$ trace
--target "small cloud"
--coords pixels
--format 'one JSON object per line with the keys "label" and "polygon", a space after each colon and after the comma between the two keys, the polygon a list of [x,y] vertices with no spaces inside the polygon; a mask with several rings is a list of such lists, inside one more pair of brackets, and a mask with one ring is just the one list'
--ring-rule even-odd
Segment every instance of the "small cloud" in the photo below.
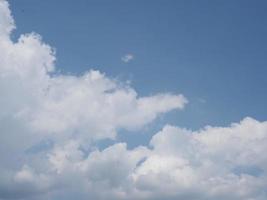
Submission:
{"label": "small cloud", "polygon": [[207,102],[206,99],[202,98],[198,98],[198,102],[205,104]]}
{"label": "small cloud", "polygon": [[134,59],[134,55],[132,54],[127,54],[121,57],[121,61],[124,61],[122,62],[127,63]]}

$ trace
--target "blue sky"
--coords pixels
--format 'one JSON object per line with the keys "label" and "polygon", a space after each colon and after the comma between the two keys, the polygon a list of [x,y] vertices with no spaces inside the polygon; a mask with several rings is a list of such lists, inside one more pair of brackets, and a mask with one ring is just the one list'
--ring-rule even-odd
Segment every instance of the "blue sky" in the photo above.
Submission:
{"label": "blue sky", "polygon": [[[184,111],[171,113],[164,118],[170,123],[194,129],[208,125],[226,125],[234,121],[238,121],[246,116],[251,116],[259,120],[265,120],[267,110],[263,108],[267,98],[267,77],[267,61],[266,57],[267,49],[267,16],[266,11],[267,5],[266,1],[135,1],[81,0],[77,1],[65,0],[64,2],[51,0],[41,1],[30,0],[24,1],[18,1],[10,0],[18,31],[14,32],[14,38],[21,33],[34,31],[42,35],[43,39],[57,49],[57,67],[64,73],[80,74],[92,68],[123,80],[131,80],[134,87],[141,95],[146,95],[164,91],[183,93],[188,98],[190,102]],[[127,53],[134,54],[134,60],[128,63],[123,63],[120,58]]]}
{"label": "blue sky", "polygon": [[267,123],[266,118],[267,86],[267,11],[267,2],[259,0],[254,1],[184,0],[66,0],[62,1],[48,0],[0,0],[0,200],[59,200],[89,200],[177,200],[238,200],[242,199],[265,200],[267,196]]}

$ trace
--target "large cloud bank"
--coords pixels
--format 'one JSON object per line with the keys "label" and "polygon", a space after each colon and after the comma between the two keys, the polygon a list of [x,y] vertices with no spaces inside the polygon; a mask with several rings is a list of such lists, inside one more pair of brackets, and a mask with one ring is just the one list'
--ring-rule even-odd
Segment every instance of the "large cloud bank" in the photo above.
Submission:
{"label": "large cloud bank", "polygon": [[15,25],[6,1],[0,0],[0,199],[6,200],[11,199],[69,199],[88,200],[109,199],[150,200],[158,199],[207,200],[211,199],[228,200],[265,200],[267,196],[267,179],[266,175],[267,163],[267,122],[260,122],[251,118],[245,118],[239,123],[235,123],[227,127],[207,127],[195,132],[177,127],[167,125],[152,137],[149,146],[141,146],[129,150],[126,143],[116,143],[100,151],[95,143],[104,139],[111,139],[115,141],[119,130],[140,130],[160,115],[174,109],[183,109],[187,101],[183,95],[169,94],[158,94],[141,98],[131,86],[108,77],[98,71],[92,70],[81,76],[60,75],[56,73],[54,64],[55,56],[53,49],[48,45],[43,43],[40,36],[33,33],[23,35],[15,42],[10,39],[10,35]]}

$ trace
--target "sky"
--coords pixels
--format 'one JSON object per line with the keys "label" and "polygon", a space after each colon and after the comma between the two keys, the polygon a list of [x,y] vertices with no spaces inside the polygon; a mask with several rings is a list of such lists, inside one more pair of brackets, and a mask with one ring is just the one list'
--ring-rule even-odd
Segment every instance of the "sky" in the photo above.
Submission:
{"label": "sky", "polygon": [[219,1],[151,0],[143,1],[107,0],[47,1],[35,0],[0,0],[0,178],[0,200],[15,199],[39,200],[50,199],[89,199],[100,200],[104,199],[177,200],[211,199],[228,200],[265,200],[267,196],[267,160],[265,156],[267,140],[266,104],[267,100],[267,55],[267,3],[261,0],[251,1]]}
{"label": "sky", "polygon": [[[266,79],[267,62],[266,58],[267,48],[267,18],[266,13],[267,5],[266,1],[208,1],[204,0],[198,1],[161,1],[132,1],[118,0],[114,1],[102,0],[80,0],[76,2],[69,0],[63,1],[43,1],[29,0],[25,1],[10,0],[11,7],[18,29],[14,34],[15,39],[22,33],[35,32],[39,33],[45,41],[57,50],[57,59],[56,64],[59,70],[65,73],[80,74],[93,68],[105,73],[110,76],[131,81],[138,93],[145,95],[164,91],[181,93],[190,99],[190,103],[182,114],[176,114],[168,119],[174,124],[194,129],[200,128],[206,125],[225,125],[250,115],[260,120],[265,120],[267,110],[263,109],[267,100]],[[128,54],[134,55],[134,59],[127,63],[122,62],[120,58]]]}

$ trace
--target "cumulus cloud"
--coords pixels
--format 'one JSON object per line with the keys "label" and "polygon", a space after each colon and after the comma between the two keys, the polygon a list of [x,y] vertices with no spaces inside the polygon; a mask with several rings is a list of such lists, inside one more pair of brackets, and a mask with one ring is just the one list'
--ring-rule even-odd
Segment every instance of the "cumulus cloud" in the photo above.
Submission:
{"label": "cumulus cloud", "polygon": [[134,59],[134,55],[132,54],[127,54],[123,56],[122,55],[121,60],[125,63],[127,63],[133,60]]}
{"label": "cumulus cloud", "polygon": [[[250,118],[246,118],[239,123],[235,123],[228,127],[207,127],[198,131],[192,131],[173,126],[167,125],[151,139],[149,147],[140,146],[129,150],[126,143],[117,143],[100,151],[96,149],[87,153],[81,149],[77,141],[72,140],[57,146],[49,152],[46,162],[47,168],[42,172],[36,173],[40,168],[34,170],[25,165],[16,173],[15,178],[17,182],[26,184],[33,183],[38,180],[37,188],[42,188],[43,194],[50,187],[54,196],[68,199],[68,196],[78,192],[80,199],[92,198],[97,199],[166,199],[228,199],[233,200],[250,199],[263,200],[266,196],[266,174],[267,160],[265,155],[267,138],[267,122],[260,122]],[[65,191],[52,189],[52,188],[63,187]]]}
{"label": "cumulus cloud", "polygon": [[196,132],[167,125],[158,133],[154,135],[150,143],[153,149],[151,156],[136,170],[137,177],[142,177],[140,185],[143,187],[150,185],[154,192],[162,191],[163,193],[167,191],[174,198],[184,198],[189,195],[193,195],[188,199],[261,199],[266,196],[266,177],[265,172],[267,165],[267,159],[262,155],[266,148],[265,145],[267,141],[267,122],[259,122],[251,118],[246,118],[239,123],[232,124],[230,127],[207,127]]}
{"label": "cumulus cloud", "polygon": [[15,26],[9,11],[7,1],[1,1],[1,27],[6,28],[0,43],[0,49],[1,97],[1,105],[5,105],[3,108],[2,117],[11,116],[14,120],[23,121],[24,126],[34,132],[53,135],[60,134],[68,136],[75,133],[92,140],[106,138],[115,138],[117,129],[128,129],[126,130],[138,129],[151,122],[159,115],[174,109],[182,109],[187,102],[186,98],[182,95],[166,94],[157,94],[153,96],[145,97],[139,97],[135,90],[128,85],[120,82],[116,79],[108,78],[106,75],[95,70],[90,71],[81,76],[53,75],[55,68],[54,64],[55,58],[54,50],[48,45],[43,43],[40,36],[34,33],[27,34],[20,36],[17,42],[11,41],[9,37],[10,32]]}
{"label": "cumulus cloud", "polygon": [[186,98],[180,94],[162,93],[151,96],[140,97],[130,85],[123,83],[96,70],[92,70],[81,76],[55,75],[55,52],[50,46],[44,43],[39,35],[32,33],[23,35],[15,42],[10,39],[10,35],[15,25],[6,1],[0,0],[0,146],[0,199],[33,199],[37,200],[50,199],[127,199],[131,200],[136,199],[150,200],[159,199],[206,199],[236,200],[247,199],[262,200],[267,198],[267,181],[266,177],[267,159],[265,155],[267,139],[267,122],[260,122],[251,118],[245,118],[239,123],[235,123],[227,127],[213,127],[209,126],[197,131],[193,131],[173,126],[167,125],[152,137],[149,146],[139,146],[130,150],[125,143],[118,142],[102,150],[92,145],[94,142],[108,138],[116,141],[117,131],[122,130],[140,130],[148,124],[153,122],[158,116],[174,109],[183,109],[187,102]]}

